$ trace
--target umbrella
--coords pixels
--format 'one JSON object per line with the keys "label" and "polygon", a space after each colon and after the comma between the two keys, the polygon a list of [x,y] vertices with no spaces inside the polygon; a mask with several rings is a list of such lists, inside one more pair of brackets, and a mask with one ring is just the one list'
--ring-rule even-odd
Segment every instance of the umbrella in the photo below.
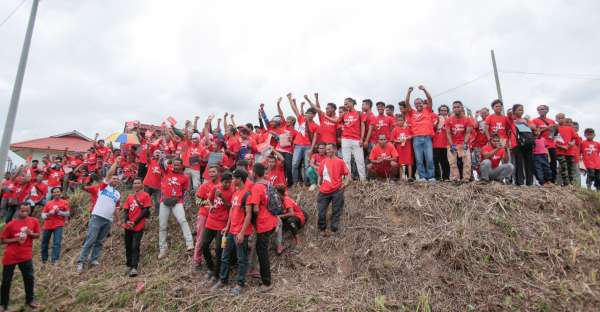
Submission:
{"label": "umbrella", "polygon": [[116,142],[123,144],[131,144],[138,145],[141,143],[135,134],[127,133],[122,133],[116,132],[107,137],[107,141]]}

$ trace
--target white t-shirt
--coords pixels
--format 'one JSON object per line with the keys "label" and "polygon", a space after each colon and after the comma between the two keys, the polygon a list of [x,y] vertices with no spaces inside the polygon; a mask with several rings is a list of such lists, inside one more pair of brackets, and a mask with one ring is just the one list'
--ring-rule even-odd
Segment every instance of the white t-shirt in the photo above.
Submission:
{"label": "white t-shirt", "polygon": [[120,194],[118,190],[108,184],[105,179],[99,186],[98,196],[97,200],[93,209],[92,215],[96,215],[112,221],[115,210],[119,205],[120,201]]}

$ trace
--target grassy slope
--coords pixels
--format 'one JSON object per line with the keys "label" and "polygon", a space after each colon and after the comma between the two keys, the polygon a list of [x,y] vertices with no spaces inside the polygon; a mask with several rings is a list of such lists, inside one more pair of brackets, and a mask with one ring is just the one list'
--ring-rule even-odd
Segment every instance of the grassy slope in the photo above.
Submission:
{"label": "grassy slope", "polygon": [[[600,265],[600,203],[596,194],[560,188],[519,188],[495,185],[392,185],[375,183],[353,188],[347,197],[343,218],[344,230],[335,237],[320,240],[316,228],[315,195],[301,189],[292,192],[309,212],[310,220],[303,233],[303,244],[279,257],[272,256],[272,268],[276,288],[269,294],[256,294],[257,281],[253,279],[243,296],[233,299],[226,291],[211,293],[191,267],[191,259],[185,255],[179,228],[172,219],[170,227],[171,254],[162,262],[156,260],[158,229],[156,217],[149,221],[142,245],[141,275],[133,279],[124,276],[124,249],[121,231],[115,227],[105,245],[101,267],[76,275],[73,269],[85,234],[85,213],[80,214],[69,223],[64,235],[62,260],[58,266],[42,266],[39,262],[39,243],[35,243],[37,296],[48,310],[79,311],[121,310],[126,311],[259,311],[263,310],[294,311],[352,310],[485,311],[592,311],[600,304],[600,286],[597,276]],[[13,284],[13,302],[24,302],[19,276]],[[87,208],[85,195],[77,194],[70,199],[75,206]],[[135,288],[142,281],[145,285],[145,292],[136,295]],[[188,220],[196,216],[189,211]]]}

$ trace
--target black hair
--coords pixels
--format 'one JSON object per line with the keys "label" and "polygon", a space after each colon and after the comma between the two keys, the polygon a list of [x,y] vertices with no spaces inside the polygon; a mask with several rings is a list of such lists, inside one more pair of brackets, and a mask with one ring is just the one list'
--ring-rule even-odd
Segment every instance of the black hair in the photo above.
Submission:
{"label": "black hair", "polygon": [[314,115],[318,114],[317,113],[316,109],[315,109],[311,107],[307,109],[306,112],[306,113],[310,113]]}
{"label": "black hair", "polygon": [[503,106],[503,102],[501,100],[497,99],[493,101],[492,100],[491,106],[492,110],[496,104],[499,104]]}
{"label": "black hair", "polygon": [[263,164],[259,163],[255,163],[253,167],[253,169],[254,175],[258,178],[263,178],[266,170],[266,168]]}
{"label": "black hair", "polygon": [[595,134],[595,132],[593,128],[587,128],[584,130],[584,134]]}
{"label": "black hair", "polygon": [[253,129],[254,127],[252,123],[247,123],[246,126],[248,129]]}
{"label": "black hair", "polygon": [[246,182],[248,175],[248,173],[245,169],[241,168],[237,168],[232,172],[233,177],[241,179],[244,183]]}
{"label": "black hair", "polygon": [[407,103],[404,101],[400,101],[398,104],[398,105],[400,108],[404,108],[408,107]]}
{"label": "black hair", "polygon": [[447,105],[443,104],[439,106],[438,109],[438,114],[442,108],[446,108],[446,109],[449,113],[450,109]]}
{"label": "black hair", "polygon": [[387,105],[383,102],[381,101],[377,101],[379,102],[376,102],[376,107],[383,106],[385,107]]}
{"label": "black hair", "polygon": [[337,107],[335,103],[330,102],[330,103],[327,104],[327,106],[329,106],[333,107],[334,110],[337,110]]}
{"label": "black hair", "polygon": [[276,186],[275,185],[275,189],[280,196],[283,197],[285,195],[286,189],[285,185],[281,184]]}
{"label": "black hair", "polygon": [[521,104],[515,104],[512,106],[512,110],[513,114],[515,112],[517,108],[521,107],[525,107]]}
{"label": "black hair", "polygon": [[386,105],[386,109],[388,109],[392,111],[396,110],[395,109],[395,106],[390,104],[388,105]]}
{"label": "black hair", "polygon": [[55,189],[59,189],[62,193],[62,187],[58,186],[56,187],[52,187],[51,189],[51,193],[53,193]]}
{"label": "black hair", "polygon": [[223,172],[221,177],[221,181],[232,180],[233,177],[231,172],[230,171],[227,171]]}
{"label": "black hair", "polygon": [[356,102],[353,98],[349,97],[345,99],[345,101],[349,101],[353,104],[351,105],[356,105]]}
{"label": "black hair", "polygon": [[463,107],[463,103],[461,101],[457,100],[456,99],[453,103],[453,105],[455,104],[459,104],[462,108]]}
{"label": "black hair", "polygon": [[361,102],[366,103],[369,105],[369,108],[372,108],[373,104],[372,100],[370,99],[365,99]]}

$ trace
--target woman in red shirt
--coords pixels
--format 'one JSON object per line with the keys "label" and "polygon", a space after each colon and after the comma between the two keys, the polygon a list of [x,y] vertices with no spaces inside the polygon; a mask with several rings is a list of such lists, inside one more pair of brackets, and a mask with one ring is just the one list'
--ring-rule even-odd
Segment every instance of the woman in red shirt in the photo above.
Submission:
{"label": "woman in red shirt", "polygon": [[60,254],[63,229],[66,221],[70,215],[70,210],[69,203],[65,200],[61,198],[62,190],[60,187],[55,187],[51,189],[53,199],[47,202],[42,211],[41,216],[44,221],[43,228],[44,232],[43,233],[41,245],[41,254],[42,262],[46,263],[48,259],[48,252],[50,239],[52,236],[52,251],[51,262],[56,263],[59,259]]}
{"label": "woman in red shirt", "polygon": [[437,124],[434,128],[434,134],[432,140],[435,174],[435,178],[440,181],[445,181],[449,180],[450,174],[450,169],[447,154],[448,141],[444,126],[449,114],[449,108],[446,104],[438,106],[438,120]]}

